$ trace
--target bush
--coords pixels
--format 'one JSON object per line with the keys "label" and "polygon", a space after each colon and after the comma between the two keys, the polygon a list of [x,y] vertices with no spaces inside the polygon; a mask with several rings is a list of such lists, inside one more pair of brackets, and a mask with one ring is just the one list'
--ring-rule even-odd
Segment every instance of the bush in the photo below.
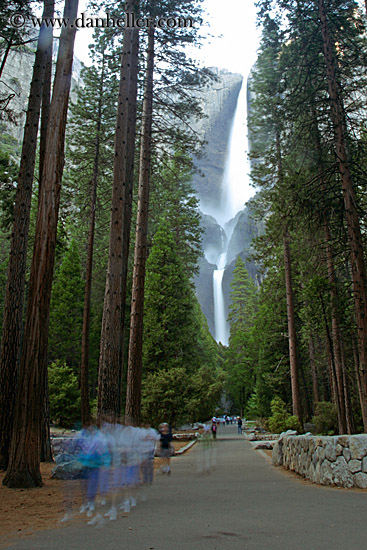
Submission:
{"label": "bush", "polygon": [[50,414],[51,420],[58,423],[62,427],[70,428],[78,421],[80,421],[80,396],[78,388],[78,379],[71,368],[64,363],[57,361],[50,365],[48,370],[49,386]]}
{"label": "bush", "polygon": [[284,401],[281,398],[277,397],[271,401],[271,410],[272,414],[268,421],[269,430],[274,433],[280,433],[284,431],[290,430],[295,430],[298,432],[302,432],[302,427],[297,417],[289,414],[287,407]]}
{"label": "bush", "polygon": [[316,404],[315,414],[312,418],[312,422],[315,426],[316,433],[323,435],[333,435],[338,432],[338,426],[337,411],[335,405],[329,402],[320,402]]}

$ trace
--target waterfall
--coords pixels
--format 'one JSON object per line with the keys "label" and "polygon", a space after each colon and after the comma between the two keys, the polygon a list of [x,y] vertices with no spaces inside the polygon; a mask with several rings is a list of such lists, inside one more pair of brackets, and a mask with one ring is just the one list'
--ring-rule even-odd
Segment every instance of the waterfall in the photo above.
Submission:
{"label": "waterfall", "polygon": [[227,153],[223,175],[220,208],[210,212],[215,218],[224,231],[226,237],[218,246],[217,258],[214,262],[217,268],[213,273],[214,314],[215,328],[215,339],[224,345],[228,345],[229,332],[226,314],[222,284],[226,265],[228,248],[235,225],[234,219],[237,213],[243,209],[246,202],[254,192],[248,184],[250,168],[247,153],[247,93],[246,86],[243,81],[238,98],[228,142]]}

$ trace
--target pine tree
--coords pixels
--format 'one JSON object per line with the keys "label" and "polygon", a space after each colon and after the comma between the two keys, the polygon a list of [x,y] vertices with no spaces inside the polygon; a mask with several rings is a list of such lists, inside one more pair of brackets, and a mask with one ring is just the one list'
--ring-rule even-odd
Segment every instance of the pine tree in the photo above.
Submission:
{"label": "pine tree", "polygon": [[146,265],[145,311],[144,318],[144,368],[146,372],[151,372],[185,365],[185,358],[190,348],[194,336],[192,327],[193,305],[193,293],[188,277],[181,260],[178,255],[173,232],[166,221],[162,221],[154,237],[153,245]]}
{"label": "pine tree", "polygon": [[[21,157],[14,208],[14,217],[8,268],[8,273],[4,309],[0,356],[0,379],[2,391],[0,393],[0,467],[7,468],[9,447],[14,411],[14,401],[17,389],[17,382],[18,364],[23,316],[26,263],[32,191],[36,156],[37,139],[47,51],[50,46],[48,40],[52,39],[44,24],[40,30],[30,89],[23,140]],[[52,17],[54,9],[54,0],[44,0],[43,17]]]}
{"label": "pine tree", "polygon": [[232,398],[234,407],[237,409],[241,408],[241,413],[243,413],[243,408],[246,398],[251,395],[254,385],[254,367],[251,360],[252,334],[252,329],[254,324],[257,307],[257,293],[255,284],[247,272],[244,261],[238,256],[236,262],[231,284],[230,303],[228,319],[230,326],[230,336],[225,365],[227,376],[227,381],[228,395]]}
{"label": "pine tree", "polygon": [[50,312],[50,322],[48,348],[49,361],[53,362],[58,360],[72,368],[75,374],[78,374],[78,367],[80,363],[80,352],[82,323],[83,301],[83,281],[81,275],[81,267],[78,249],[76,241],[72,240],[55,275],[52,290]]}
{"label": "pine tree", "polygon": [[152,125],[153,91],[154,49],[155,31],[152,24],[148,31],[148,40],[142,121],[139,173],[139,184],[136,227],[134,257],[130,331],[128,358],[127,379],[126,408],[125,414],[129,422],[136,425],[140,424],[141,396],[142,359],[143,351],[143,320],[144,302],[145,268],[147,253],[148,220],[150,181]]}
{"label": "pine tree", "polygon": [[[137,28],[125,27],[121,68],[115,138],[114,174],[111,207],[110,241],[101,334],[98,391],[98,416],[112,415],[117,419],[120,413],[121,400],[122,354],[122,344],[126,289],[126,281],[130,231],[135,139],[139,32]],[[127,0],[125,8],[126,13],[139,13],[139,0]]]}
{"label": "pine tree", "polygon": [[[30,488],[43,485],[39,467],[41,435],[41,421],[44,401],[47,364],[47,347],[51,290],[54,262],[61,183],[64,163],[64,142],[68,104],[71,80],[73,53],[76,29],[72,27],[62,28],[50,111],[44,169],[42,174],[41,193],[39,204],[34,251],[32,261],[24,337],[19,373],[19,384],[12,438],[9,456],[9,466],[3,482],[8,487]],[[66,0],[65,4],[64,17],[71,20],[77,17],[78,0]]]}

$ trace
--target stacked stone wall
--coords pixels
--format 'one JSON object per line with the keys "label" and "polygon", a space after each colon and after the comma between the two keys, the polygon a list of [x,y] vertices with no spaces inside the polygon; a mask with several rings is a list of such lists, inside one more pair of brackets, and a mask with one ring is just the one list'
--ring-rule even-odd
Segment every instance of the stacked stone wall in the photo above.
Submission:
{"label": "stacked stone wall", "polygon": [[280,438],[273,448],[273,464],[282,465],[286,468],[297,473],[315,483],[323,485],[332,485],[349,488],[354,487],[367,488],[367,435],[335,436],[301,436],[281,434]]}

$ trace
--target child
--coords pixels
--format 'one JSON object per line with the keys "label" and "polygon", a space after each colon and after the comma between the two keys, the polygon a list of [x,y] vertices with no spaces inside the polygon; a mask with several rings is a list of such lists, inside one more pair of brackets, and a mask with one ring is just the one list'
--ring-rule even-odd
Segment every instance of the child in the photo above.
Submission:
{"label": "child", "polygon": [[172,441],[173,439],[167,423],[162,423],[159,428],[160,434],[160,456],[163,460],[163,464],[162,471],[164,473],[171,474],[170,461],[171,455],[173,450]]}

